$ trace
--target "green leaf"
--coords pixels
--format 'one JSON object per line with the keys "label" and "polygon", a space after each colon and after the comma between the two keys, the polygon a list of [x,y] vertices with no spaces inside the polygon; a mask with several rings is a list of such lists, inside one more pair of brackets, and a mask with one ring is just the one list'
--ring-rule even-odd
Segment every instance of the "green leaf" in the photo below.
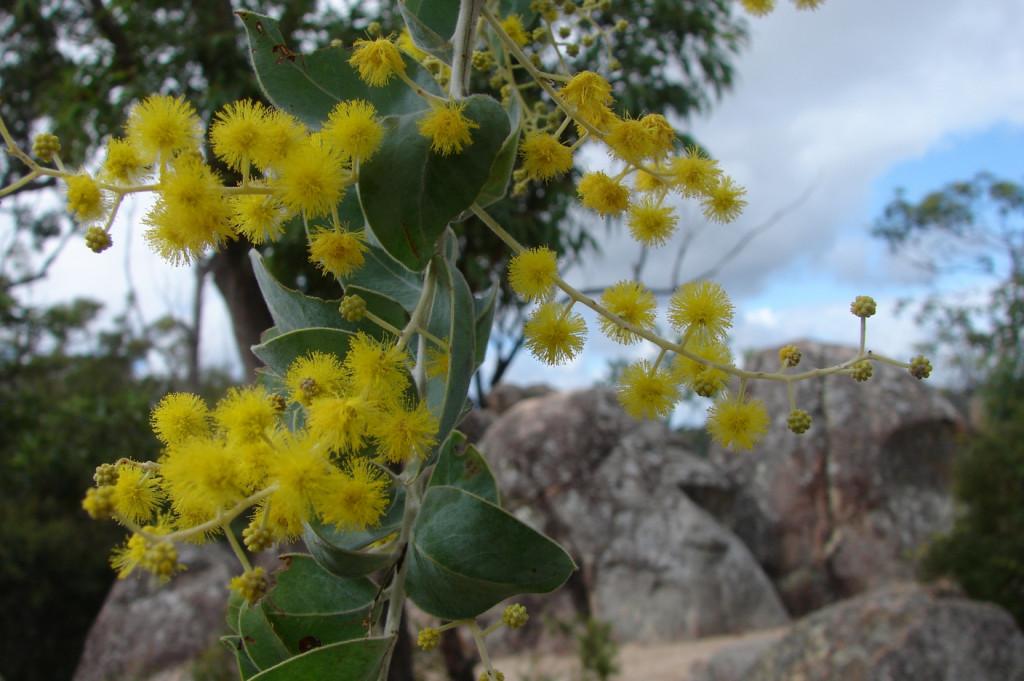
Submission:
{"label": "green leaf", "polygon": [[287,660],[252,677],[253,681],[309,681],[325,679],[332,681],[375,681],[385,657],[389,652],[393,642],[393,637],[353,640],[322,646]]}
{"label": "green leaf", "polygon": [[258,603],[254,605],[243,602],[239,610],[239,619],[238,630],[242,639],[244,650],[252,664],[259,669],[266,669],[288,658],[291,654],[275,632],[263,608],[262,604]]}
{"label": "green leaf", "polygon": [[324,570],[309,554],[287,554],[281,558],[287,560],[287,569],[275,573],[276,585],[263,601],[268,612],[296,614],[312,614],[348,611],[368,605],[376,596],[377,588],[370,579],[341,579]]}
{"label": "green leaf", "polygon": [[509,113],[511,129],[491,167],[488,177],[475,202],[484,207],[488,206],[505,197],[507,193],[509,185],[518,155],[521,128],[520,124],[521,116],[521,109],[517,100],[513,99]]}
{"label": "green leaf", "polygon": [[365,290],[371,290],[397,303],[409,313],[415,308],[422,289],[422,278],[391,257],[376,241],[371,232],[363,267],[342,281],[347,288],[353,286]]}
{"label": "green leaf", "polygon": [[429,482],[430,487],[447,485],[465,490],[495,505],[500,506],[499,490],[492,472],[484,457],[473,445],[467,444],[465,435],[458,431],[452,431],[440,452]]}
{"label": "green leaf", "polygon": [[[275,20],[267,16],[240,10],[239,15],[245,27],[249,41],[251,60],[260,86],[266,95],[277,107],[294,115],[312,127],[317,129],[340,100],[361,99],[371,102],[381,115],[403,114],[426,109],[428,104],[396,77],[385,87],[369,87],[359,79],[357,72],[348,63],[352,51],[341,47],[328,47],[306,55],[295,54],[287,45]],[[427,71],[413,60],[403,55],[408,75],[429,92],[440,95],[440,88]]]}
{"label": "green leaf", "polygon": [[514,13],[521,17],[524,27],[529,28],[537,13],[531,10],[532,0],[501,0],[499,5],[502,18]]}
{"label": "green leaf", "polygon": [[303,554],[290,554],[283,556],[289,566],[276,574],[276,584],[261,602],[265,615],[279,639],[292,654],[302,653],[314,647],[365,636],[367,628],[365,622],[377,593],[377,587],[367,579],[346,579],[329,574],[311,556]]}
{"label": "green leaf", "polygon": [[389,117],[384,120],[385,135],[380,150],[361,167],[358,188],[360,201],[369,225],[377,240],[391,256],[411,270],[421,271],[433,255],[436,242],[449,223],[473,203],[487,179],[494,161],[510,132],[508,116],[497,102],[490,97],[475,95],[465,99],[464,115],[479,125],[472,133],[472,143],[464,148],[461,153],[445,157],[430,151],[430,139],[421,135],[417,127],[424,114],[420,113]]}
{"label": "green leaf", "polygon": [[[267,270],[262,255],[254,249],[250,253],[250,258],[259,287],[273,319],[277,333],[270,336],[272,338],[285,332],[314,327],[342,329],[354,333],[362,331],[380,340],[388,334],[378,325],[366,319],[356,322],[349,322],[342,318],[338,308],[341,299],[327,300],[307,295],[283,285]],[[397,303],[372,291],[361,289],[350,291],[360,295],[365,299],[369,311],[398,328],[403,328],[408,317]]]}
{"label": "green leaf", "polygon": [[365,551],[347,549],[343,547],[349,533],[317,522],[312,522],[306,526],[303,537],[306,545],[314,559],[326,570],[339,577],[360,577],[388,567],[397,560],[398,555],[393,553],[372,553]]}
{"label": "green leaf", "polygon": [[[234,656],[239,673],[240,678],[245,681],[259,672],[259,669],[254,665],[245,652],[241,637],[236,635],[220,637],[220,641],[230,652]],[[237,627],[237,621],[231,626]]]}
{"label": "green leaf", "polygon": [[426,399],[428,407],[439,423],[437,442],[444,442],[463,414],[475,366],[476,345],[475,340],[475,319],[473,297],[462,274],[440,258],[435,258],[430,275],[435,278],[435,293],[427,326],[429,332],[447,342],[450,353],[447,373],[443,376],[430,379],[427,384]]}
{"label": "green leaf", "polygon": [[266,342],[252,347],[253,353],[276,373],[283,376],[292,362],[297,358],[313,351],[332,353],[342,359],[347,352],[348,344],[352,334],[344,330],[327,328],[307,328],[293,331],[279,335]]}
{"label": "green leaf", "polygon": [[409,0],[398,5],[414,43],[421,49],[449,64],[452,58],[452,47],[450,39],[454,32],[459,12],[459,0]]}
{"label": "green leaf", "polygon": [[496,310],[496,305],[499,289],[499,285],[494,285],[481,296],[474,296],[475,322],[475,366],[479,367],[483,362],[485,358]]}
{"label": "green leaf", "polygon": [[439,618],[452,620],[475,617],[506,598],[517,594],[550,592],[562,585],[576,567],[569,555],[553,541],[527,526],[497,506],[464,490],[449,486],[433,486],[428,489],[414,527],[413,537],[406,556],[409,561],[407,587],[409,596],[421,609]]}

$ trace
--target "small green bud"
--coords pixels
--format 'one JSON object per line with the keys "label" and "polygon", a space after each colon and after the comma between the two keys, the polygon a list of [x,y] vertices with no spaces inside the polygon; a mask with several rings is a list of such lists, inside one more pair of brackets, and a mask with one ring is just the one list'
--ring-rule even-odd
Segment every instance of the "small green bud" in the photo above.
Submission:
{"label": "small green bud", "polygon": [[381,34],[382,28],[381,23],[377,21],[373,21],[368,24],[366,31],[367,30],[368,35],[375,37]]}
{"label": "small green bud", "polygon": [[794,345],[786,345],[779,349],[779,358],[782,366],[791,368],[798,366],[802,358],[802,354],[799,348]]}
{"label": "small green bud", "polygon": [[563,26],[559,27],[558,33],[559,37],[563,39],[569,38],[573,30],[568,26]]}
{"label": "small green bud", "polygon": [[417,637],[417,645],[421,650],[428,651],[432,650],[438,646],[440,642],[440,632],[435,628],[431,627],[427,627],[419,630]]}
{"label": "small green bud", "polygon": [[92,226],[87,229],[85,235],[85,242],[87,247],[93,252],[98,254],[110,248],[112,244],[112,240],[109,234],[103,228],[96,226]]}
{"label": "small green bud", "polygon": [[721,373],[715,370],[701,369],[693,379],[693,388],[695,393],[703,397],[712,397],[719,392],[723,386],[723,377]]}
{"label": "small green bud", "polygon": [[565,16],[570,16],[576,13],[577,7],[573,0],[564,0],[562,3],[562,11]]}
{"label": "small green bud", "polygon": [[481,71],[489,71],[493,68],[495,64],[493,56],[489,51],[474,51],[472,59],[472,64],[475,69]]}
{"label": "small green bud", "polygon": [[919,355],[911,359],[909,371],[912,376],[920,380],[928,378],[930,375],[932,370],[932,366],[929,360],[924,355]]}
{"label": "small green bud", "polygon": [[620,19],[615,23],[614,30],[617,32],[621,33],[626,31],[629,26],[629,22],[625,19]]}
{"label": "small green bud", "polygon": [[594,44],[595,40],[594,36],[591,34],[586,34],[581,37],[581,44],[585,47],[590,47]]}
{"label": "small green bud", "polygon": [[517,629],[525,625],[529,618],[527,610],[522,604],[512,604],[505,608],[502,615],[502,621],[509,629]]}
{"label": "small green bud", "polygon": [[49,133],[39,133],[33,140],[32,152],[34,156],[45,162],[51,161],[55,154],[59,153],[61,149],[61,145],[58,137]]}
{"label": "small green bud", "polygon": [[490,79],[489,84],[491,88],[495,90],[499,90],[503,86],[504,82],[504,78],[501,76],[495,76]]}
{"label": "small green bud", "polygon": [[367,311],[367,307],[365,299],[355,294],[349,294],[344,296],[339,306],[339,310],[341,315],[346,321],[355,322],[362,320],[366,315]]}
{"label": "small green bud", "polygon": [[547,40],[547,31],[544,27],[539,27],[534,29],[531,36],[533,41],[539,43],[545,43]]}
{"label": "small green bud", "polygon": [[850,309],[854,315],[866,319],[876,313],[876,303],[874,299],[869,296],[857,296],[851,304]]}
{"label": "small green bud", "polygon": [[242,531],[243,542],[248,550],[253,553],[258,553],[267,549],[273,545],[273,537],[269,529],[255,523],[252,523]]}
{"label": "small green bud", "polygon": [[621,63],[618,59],[614,59],[609,60],[608,64],[608,68],[612,71],[616,71],[622,68]]}
{"label": "small green bud", "polygon": [[809,429],[812,423],[812,418],[806,411],[799,409],[793,409],[787,417],[787,425],[790,431],[796,434],[803,434]]}
{"label": "small green bud", "polygon": [[254,603],[260,599],[266,593],[269,588],[269,580],[263,567],[257,567],[245,571],[242,575],[232,578],[229,584],[229,588],[239,594],[250,604]]}
{"label": "small green bud", "polygon": [[330,41],[329,46],[332,48],[339,48],[343,47],[344,43],[341,39],[335,38]]}
{"label": "small green bud", "polygon": [[871,362],[867,360],[860,360],[853,365],[850,370],[850,375],[855,381],[862,382],[868,381],[873,376],[873,367]]}
{"label": "small green bud", "polygon": [[579,46],[573,42],[572,44],[569,44],[565,47],[567,55],[571,57],[577,57],[579,53]]}
{"label": "small green bud", "polygon": [[504,681],[505,677],[501,671],[495,669],[488,672],[486,671],[482,672],[479,678],[479,681]]}
{"label": "small green bud", "polygon": [[108,463],[104,463],[96,467],[93,478],[97,487],[111,486],[117,483],[118,476],[118,469],[116,465]]}

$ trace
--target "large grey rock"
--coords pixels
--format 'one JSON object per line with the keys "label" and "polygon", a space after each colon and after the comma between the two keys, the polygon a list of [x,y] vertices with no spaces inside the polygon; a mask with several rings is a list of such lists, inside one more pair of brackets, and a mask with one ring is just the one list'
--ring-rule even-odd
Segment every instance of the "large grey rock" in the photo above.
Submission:
{"label": "large grey rock", "polygon": [[138,679],[168,670],[181,668],[183,662],[192,660],[217,643],[218,638],[224,631],[228,580],[238,572],[237,561],[229,551],[216,544],[200,546],[184,545],[179,547],[180,560],[189,567],[166,585],[158,585],[147,575],[134,575],[115,584],[89,633],[73,681],[110,681],[118,679]]}
{"label": "large grey rock", "polygon": [[777,628],[746,635],[714,653],[710,659],[692,663],[687,681],[745,681],[749,672],[762,656],[776,644],[786,633],[787,628]]}
{"label": "large grey rock", "polygon": [[[913,554],[927,538],[950,527],[953,511],[949,488],[956,432],[963,426],[955,407],[935,390],[896,367],[876,364],[874,379],[861,384],[842,374],[796,384],[796,405],[812,414],[814,425],[803,437],[790,433],[784,425],[789,409],[785,388],[779,383],[753,382],[748,392],[765,401],[773,420],[771,431],[753,453],[732,453],[713,446],[711,458],[728,473],[739,489],[730,510],[716,514],[742,538],[775,582],[790,612],[803,613],[891,581],[913,577]],[[798,342],[805,356],[799,370],[836,364],[856,354],[853,348]],[[778,370],[777,349],[752,354],[747,364],[751,370]]]}
{"label": "large grey rock", "polygon": [[574,600],[577,609],[612,622],[618,640],[671,640],[773,626],[789,620],[773,587],[742,542],[688,497],[684,490],[727,494],[728,482],[713,465],[687,452],[663,423],[639,423],[624,413],[610,389],[596,389],[544,396],[519,402],[489,428],[481,445],[498,478],[505,505],[565,546],[580,565],[580,572],[552,605],[564,611],[566,599]]}
{"label": "large grey rock", "polygon": [[937,588],[926,588],[911,584],[899,584],[858,597],[817,612],[796,624],[785,637],[766,651],[743,679],[750,681],[1024,681],[1024,638],[1007,612],[993,605],[968,600]]}

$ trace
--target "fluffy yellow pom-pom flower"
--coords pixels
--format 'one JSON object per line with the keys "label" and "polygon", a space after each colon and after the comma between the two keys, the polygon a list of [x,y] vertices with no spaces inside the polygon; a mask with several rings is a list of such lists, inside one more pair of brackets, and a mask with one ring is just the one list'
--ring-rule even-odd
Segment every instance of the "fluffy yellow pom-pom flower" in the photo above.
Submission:
{"label": "fluffy yellow pom-pom flower", "polygon": [[740,186],[734,183],[732,179],[727,177],[723,177],[710,188],[702,202],[703,212],[706,218],[715,222],[724,223],[732,222],[740,215],[747,202],[742,198],[745,194],[745,190]]}
{"label": "fluffy yellow pom-pom flower", "polygon": [[382,37],[371,40],[355,40],[353,53],[349,60],[349,64],[356,68],[361,79],[372,87],[380,87],[386,85],[396,73],[405,74],[405,64],[398,48],[387,38]]}
{"label": "fluffy yellow pom-pom flower", "polygon": [[344,277],[359,269],[365,262],[365,253],[368,249],[363,232],[331,229],[322,229],[315,232],[310,236],[309,243],[310,260],[315,264],[325,273],[337,277]]}
{"label": "fluffy yellow pom-pom flower", "polygon": [[113,488],[112,500],[117,513],[135,523],[149,522],[159,507],[164,498],[155,475],[132,464],[118,465],[118,476]]}
{"label": "fluffy yellow pom-pom flower", "polygon": [[529,43],[529,37],[523,25],[522,18],[517,14],[510,14],[501,21],[501,27],[516,44],[523,47]]}
{"label": "fluffy yellow pom-pom flower", "polygon": [[726,398],[715,402],[709,410],[707,427],[714,440],[724,447],[745,450],[751,450],[769,429],[769,418],[763,402],[756,400],[743,401],[737,398]]}
{"label": "fluffy yellow pom-pom flower", "polygon": [[314,351],[294,360],[285,375],[284,383],[289,392],[291,399],[305,406],[310,405],[315,399],[336,395],[345,383],[345,371],[342,364],[334,354]]}
{"label": "fluffy yellow pom-pom flower", "polygon": [[231,388],[217,404],[213,413],[214,420],[227,436],[230,443],[250,443],[259,440],[277,424],[278,412],[272,396],[261,386],[250,386],[239,388]]}
{"label": "fluffy yellow pom-pom flower", "polygon": [[198,149],[202,126],[193,106],[183,98],[160,95],[151,95],[132,107],[126,125],[127,136],[146,162],[151,162],[158,157],[162,160],[167,161],[180,152]]}
{"label": "fluffy yellow pom-pom flower", "polygon": [[458,102],[452,101],[440,106],[433,106],[430,112],[423,117],[418,123],[418,129],[421,135],[430,139],[432,151],[443,156],[462,153],[464,147],[472,143],[471,130],[480,127],[477,123],[466,117],[463,112],[466,106],[465,102]]}
{"label": "fluffy yellow pom-pom flower", "polygon": [[130,184],[137,181],[148,174],[148,168],[137,148],[128,139],[111,138],[107,144],[107,153],[100,173],[105,179],[124,184]]}
{"label": "fluffy yellow pom-pom flower", "polygon": [[669,319],[675,329],[686,332],[695,340],[706,343],[724,338],[732,324],[733,316],[733,306],[725,290],[718,284],[710,281],[688,282],[678,288],[669,302]]}
{"label": "fluffy yellow pom-pom flower", "polygon": [[330,480],[336,469],[330,464],[324,449],[316,447],[309,434],[302,431],[283,435],[278,441],[278,447],[268,464],[268,480],[277,483],[277,489],[268,499],[260,514],[261,518],[265,515],[268,528],[277,540],[297,538],[303,532],[303,524],[311,519],[314,513],[314,502],[324,497],[330,491]]}
{"label": "fluffy yellow pom-pom flower", "polygon": [[173,446],[180,444],[194,437],[206,436],[209,431],[209,410],[205,402],[199,396],[189,393],[171,393],[163,397],[151,413],[150,423],[154,433],[159,440],[166,445]]}
{"label": "fluffy yellow pom-pom flower", "polygon": [[425,458],[429,452],[430,447],[434,444],[439,426],[436,418],[431,414],[425,402],[420,402],[413,408],[398,406],[383,413],[373,420],[371,432],[378,444],[378,450],[381,457],[390,462],[404,462],[413,457]]}
{"label": "fluffy yellow pom-pom flower", "polygon": [[371,406],[369,402],[361,397],[327,397],[315,401],[308,409],[308,426],[312,437],[333,452],[345,453],[357,451],[363,446],[367,432]]}
{"label": "fluffy yellow pom-pom flower", "polygon": [[742,5],[746,11],[755,16],[765,16],[774,10],[775,4],[775,0],[741,0]]}
{"label": "fluffy yellow pom-pom flower", "polygon": [[575,110],[576,114],[589,124],[601,127],[614,119],[609,107],[612,101],[611,86],[605,79],[596,73],[589,71],[581,71],[572,77],[561,89],[559,93],[564,100]]}
{"label": "fluffy yellow pom-pom flower", "polygon": [[171,449],[161,462],[161,470],[164,486],[175,510],[185,519],[186,524],[198,524],[215,516],[217,512],[235,504],[245,496],[243,486],[235,472],[235,453],[221,438],[194,438]]}
{"label": "fluffy yellow pom-pom flower", "polygon": [[173,166],[163,175],[159,201],[143,220],[149,227],[144,235],[149,245],[165,259],[175,264],[183,264],[201,256],[206,250],[233,236],[230,205],[223,195],[220,181],[216,174],[196,156],[178,157]]}
{"label": "fluffy yellow pom-pom flower", "polygon": [[674,147],[677,135],[675,130],[665,117],[660,114],[647,114],[640,119],[640,121],[646,129],[653,146],[653,152],[657,157],[668,153],[672,151]]}
{"label": "fluffy yellow pom-pom flower", "polygon": [[363,100],[351,100],[338,103],[330,113],[323,129],[324,138],[344,156],[358,162],[369,159],[378,149],[383,137],[383,128],[376,117],[376,110],[372,104]]}
{"label": "fluffy yellow pom-pom flower", "polygon": [[522,167],[529,178],[545,181],[562,175],[570,170],[573,165],[573,157],[570,148],[562,144],[557,137],[551,134],[535,131],[526,134],[520,146],[520,154],[522,158]]}
{"label": "fluffy yellow pom-pom flower", "polygon": [[721,174],[717,161],[710,158],[699,148],[690,146],[686,151],[685,155],[677,157],[671,161],[670,170],[674,183],[677,188],[684,197],[704,196],[717,182]]}
{"label": "fluffy yellow pom-pom flower", "polygon": [[363,333],[359,333],[350,341],[349,349],[344,361],[344,371],[353,391],[379,403],[390,404],[399,397],[409,384],[407,369],[407,355],[393,343],[380,342]]}
{"label": "fluffy yellow pom-pom flower", "polygon": [[633,238],[642,243],[649,246],[661,246],[672,236],[678,220],[673,208],[661,205],[649,199],[645,199],[630,206],[627,225]]}
{"label": "fluffy yellow pom-pom flower", "polygon": [[548,364],[555,365],[573,360],[583,348],[586,334],[586,325],[582,316],[556,302],[552,301],[543,304],[535,311],[524,325],[525,344],[536,358]]}
{"label": "fluffy yellow pom-pom flower", "polygon": [[210,137],[214,153],[230,167],[239,172],[247,172],[249,165],[252,161],[264,131],[264,123],[266,116],[266,108],[261,103],[246,99],[229,103],[216,114],[210,130]]}
{"label": "fluffy yellow pom-pom flower", "polygon": [[365,458],[352,458],[342,470],[332,474],[327,484],[328,492],[315,502],[318,510],[324,522],[351,530],[360,530],[377,525],[388,505],[388,481],[382,472]]}
{"label": "fluffy yellow pom-pom flower", "polygon": [[543,300],[549,298],[552,293],[557,275],[557,256],[554,251],[546,247],[538,247],[521,252],[513,257],[509,264],[508,275],[509,283],[514,291],[528,300]]}
{"label": "fluffy yellow pom-pom flower", "polygon": [[98,184],[90,175],[84,173],[67,177],[65,181],[67,185],[67,209],[80,221],[87,222],[99,219],[103,216],[105,208],[102,194]]}
{"label": "fluffy yellow pom-pom flower", "polygon": [[[700,395],[706,397],[712,397],[724,388],[729,378],[729,374],[723,370],[713,367],[684,355],[677,355],[673,363],[672,369],[675,376]],[[686,350],[700,358],[722,365],[732,366],[732,357],[728,346],[718,341],[702,342],[691,339],[686,346]]]}
{"label": "fluffy yellow pom-pom flower", "polygon": [[309,138],[294,149],[280,164],[280,176],[276,184],[277,197],[285,207],[294,213],[302,211],[309,217],[326,216],[342,199],[346,185],[342,170],[342,159],[334,149],[315,138]]}
{"label": "fluffy yellow pom-pom flower", "polygon": [[[656,315],[656,299],[651,292],[635,281],[622,281],[606,289],[602,294],[601,303],[608,310],[632,325],[644,330],[649,330],[653,328]],[[635,333],[602,316],[599,321],[602,331],[610,338],[618,343],[629,344],[639,341],[640,337]]]}
{"label": "fluffy yellow pom-pom flower", "polygon": [[639,419],[648,419],[668,416],[679,397],[678,385],[670,372],[656,368],[645,360],[626,366],[621,375],[619,381],[618,395],[620,403],[629,415]]}
{"label": "fluffy yellow pom-pom flower", "polygon": [[591,172],[585,174],[581,179],[578,186],[578,191],[583,205],[605,216],[615,216],[620,214],[628,208],[629,202],[629,190],[618,182],[602,172]]}
{"label": "fluffy yellow pom-pom flower", "polygon": [[605,141],[615,156],[623,160],[636,164],[655,153],[656,149],[655,143],[647,126],[641,120],[626,119],[617,121],[611,124],[609,133],[605,136]]}
{"label": "fluffy yellow pom-pom flower", "polygon": [[281,203],[271,195],[259,194],[233,196],[230,201],[231,213],[231,220],[236,232],[245,237],[253,244],[259,245],[269,241],[276,241],[284,233],[284,222],[288,216],[287,211]]}
{"label": "fluffy yellow pom-pom flower", "polygon": [[271,168],[278,168],[285,159],[306,140],[308,133],[306,127],[290,114],[276,109],[268,112],[262,124],[262,131],[253,150],[252,159],[256,166],[265,171]]}

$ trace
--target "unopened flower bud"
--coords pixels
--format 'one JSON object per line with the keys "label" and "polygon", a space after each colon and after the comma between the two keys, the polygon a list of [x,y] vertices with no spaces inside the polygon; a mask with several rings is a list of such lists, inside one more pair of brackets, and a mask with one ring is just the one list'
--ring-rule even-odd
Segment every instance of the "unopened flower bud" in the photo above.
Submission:
{"label": "unopened flower bud", "polygon": [[92,519],[97,520],[109,519],[112,515],[114,511],[114,489],[112,486],[91,487],[86,491],[86,495],[82,502],[82,507]]}
{"label": "unopened flower bud", "polygon": [[799,348],[794,345],[786,345],[779,349],[779,358],[782,366],[791,368],[798,366],[802,358],[802,354]]}
{"label": "unopened flower bud", "polygon": [[851,367],[850,374],[855,381],[862,382],[868,381],[873,376],[873,367],[871,362],[867,360],[860,360]]}
{"label": "unopened flower bud", "polygon": [[431,627],[427,627],[419,630],[417,637],[417,645],[421,650],[428,651],[432,650],[438,646],[440,642],[440,632],[435,628]]}
{"label": "unopened flower bud", "polygon": [[87,247],[93,252],[98,254],[110,248],[112,244],[112,240],[109,234],[103,228],[96,226],[92,226],[87,229],[85,235],[85,242]]}
{"label": "unopened flower bud", "polygon": [[45,162],[51,161],[55,154],[59,153],[61,149],[61,145],[58,137],[49,133],[43,133],[36,135],[33,141],[32,151],[33,155]]}
{"label": "unopened flower bud", "polygon": [[806,411],[799,409],[793,409],[787,417],[787,425],[790,431],[796,434],[803,434],[809,429],[812,423],[812,418]]}
{"label": "unopened flower bud", "polygon": [[502,615],[502,620],[505,625],[512,629],[516,629],[525,625],[529,618],[527,610],[522,604],[513,604],[506,607]]}
{"label": "unopened flower bud", "polygon": [[924,355],[919,355],[911,359],[909,370],[909,373],[914,377],[920,380],[928,378],[930,375],[932,370],[932,366],[929,360]]}
{"label": "unopened flower bud", "polygon": [[876,302],[871,296],[857,296],[851,304],[850,309],[854,315],[865,319],[876,314]]}
{"label": "unopened flower bud", "polygon": [[355,294],[349,294],[344,296],[339,306],[339,310],[341,315],[346,321],[355,322],[362,320],[365,316],[367,312],[367,305],[365,299]]}
{"label": "unopened flower bud", "polygon": [[254,603],[265,595],[270,585],[269,579],[263,567],[257,567],[245,571],[242,575],[237,576],[231,579],[229,584],[229,588],[237,593],[245,599],[250,604]]}

